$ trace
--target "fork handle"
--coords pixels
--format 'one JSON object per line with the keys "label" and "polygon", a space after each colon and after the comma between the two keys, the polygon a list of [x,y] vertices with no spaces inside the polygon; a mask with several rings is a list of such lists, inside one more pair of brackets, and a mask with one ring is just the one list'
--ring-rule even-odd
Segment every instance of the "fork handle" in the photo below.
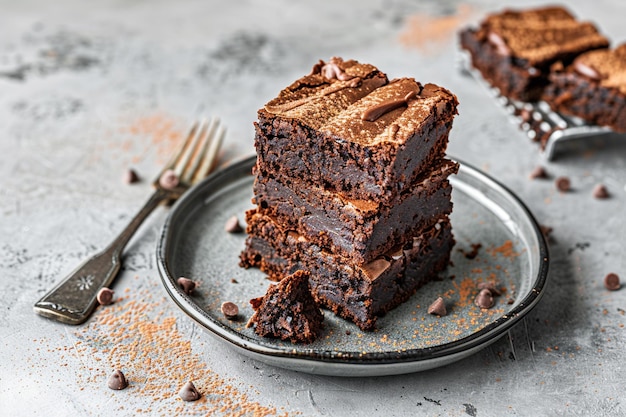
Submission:
{"label": "fork handle", "polygon": [[68,324],[81,324],[87,320],[97,305],[97,295],[100,289],[110,285],[118,274],[121,264],[121,254],[127,243],[142,223],[157,206],[164,201],[172,199],[172,194],[165,190],[157,189],[126,227],[108,247],[83,263],[68,276],[51,290],[34,305],[34,310],[37,314]]}

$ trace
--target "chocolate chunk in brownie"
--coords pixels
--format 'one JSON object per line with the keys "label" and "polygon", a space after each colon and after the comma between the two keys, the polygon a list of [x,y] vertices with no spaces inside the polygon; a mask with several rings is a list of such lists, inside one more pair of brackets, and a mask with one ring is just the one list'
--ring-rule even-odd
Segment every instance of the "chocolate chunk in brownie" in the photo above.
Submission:
{"label": "chocolate chunk in brownie", "polygon": [[568,64],[577,56],[584,52],[600,48],[606,48],[609,44],[608,39],[599,33],[593,23],[578,21],[566,8],[555,6],[524,10],[507,10],[489,15],[481,22],[478,28],[468,28],[461,31],[460,36],[461,47],[471,55],[473,65],[491,85],[498,88],[502,94],[510,98],[525,101],[537,101],[547,83],[551,65],[557,62]]}
{"label": "chocolate chunk in brownie", "polygon": [[626,132],[626,43],[614,49],[605,49],[588,52],[577,57],[572,64],[561,71],[553,72],[550,76],[551,83],[544,93],[543,98],[554,110],[564,114],[576,116],[591,124],[610,127],[617,132]]}
{"label": "chocolate chunk in brownie", "polygon": [[298,270],[278,283],[269,287],[265,295],[260,299],[250,301],[255,311],[248,325],[254,325],[256,334],[263,337],[278,338],[282,340],[288,340],[294,343],[310,343],[318,337],[322,329],[323,315],[312,295],[309,286],[309,272]]}

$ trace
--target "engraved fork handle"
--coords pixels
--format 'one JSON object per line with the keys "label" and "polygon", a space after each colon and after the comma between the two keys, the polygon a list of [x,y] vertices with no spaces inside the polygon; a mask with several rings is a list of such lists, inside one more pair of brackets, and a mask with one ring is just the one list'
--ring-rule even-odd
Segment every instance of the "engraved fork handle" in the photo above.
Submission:
{"label": "engraved fork handle", "polygon": [[126,227],[108,247],[83,263],[35,304],[34,309],[37,314],[68,324],[80,324],[87,320],[97,305],[97,295],[100,289],[110,285],[118,274],[121,264],[121,254],[127,243],[139,227],[152,211],[164,201],[175,199],[177,196],[170,191],[161,189],[157,189]]}

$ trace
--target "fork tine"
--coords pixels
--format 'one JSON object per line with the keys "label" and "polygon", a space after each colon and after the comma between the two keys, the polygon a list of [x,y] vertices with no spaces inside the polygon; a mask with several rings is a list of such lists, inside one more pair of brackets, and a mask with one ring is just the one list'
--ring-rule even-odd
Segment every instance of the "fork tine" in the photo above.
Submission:
{"label": "fork tine", "polygon": [[202,119],[197,123],[198,127],[193,133],[195,134],[189,136],[179,154],[179,158],[175,161],[175,166],[170,169],[173,169],[180,179],[184,182],[183,175],[190,161],[195,155],[197,153],[198,143],[202,141],[206,134],[207,128],[207,123],[206,119]]}
{"label": "fork tine", "polygon": [[196,173],[194,180],[199,180],[207,176],[216,166],[217,156],[226,133],[226,129],[222,126],[219,126],[219,118],[214,125],[215,129],[211,131],[210,140],[206,154],[202,159],[201,164]]}
{"label": "fork tine", "polygon": [[219,118],[212,118],[209,122],[207,127],[202,132],[202,134],[194,144],[195,149],[192,155],[192,159],[187,163],[181,176],[181,181],[189,185],[193,183],[197,174],[198,169],[202,162],[206,158],[207,150],[213,141],[214,133],[219,122]]}
{"label": "fork tine", "polygon": [[173,154],[167,162],[157,178],[157,181],[166,170],[170,169],[174,169],[178,161],[181,157],[183,153],[190,143],[192,138],[195,137],[200,127],[201,121],[199,120],[193,124],[180,148],[177,149],[176,153]]}

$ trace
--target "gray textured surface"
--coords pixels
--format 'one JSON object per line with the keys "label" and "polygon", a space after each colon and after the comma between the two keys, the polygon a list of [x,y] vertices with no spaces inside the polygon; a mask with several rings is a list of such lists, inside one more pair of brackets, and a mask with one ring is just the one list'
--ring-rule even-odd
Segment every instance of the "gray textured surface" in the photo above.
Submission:
{"label": "gray textured surface", "polygon": [[[518,193],[542,223],[553,227],[551,274],[546,296],[524,323],[494,345],[459,363],[427,372],[395,377],[353,379],[311,376],[268,367],[240,356],[200,331],[163,296],[154,262],[155,244],[165,209],[151,217],[127,249],[126,265],[114,289],[125,298],[115,306],[122,312],[134,303],[151,303],[155,322],[172,316],[175,334],[190,342],[193,355],[209,374],[259,406],[276,408],[276,413],[311,415],[441,415],[445,416],[534,415],[620,415],[626,413],[623,394],[626,290],[610,293],[601,285],[605,273],[613,271],[626,278],[626,192],[626,144],[612,140],[593,150],[570,150],[546,165],[552,179],[531,181],[527,174],[542,160],[536,146],[511,124],[479,85],[455,71],[454,26],[504,6],[497,1],[462,3],[396,1],[370,2],[317,2],[306,4],[282,1],[262,5],[257,2],[154,2],[2,1],[0,23],[0,265],[2,288],[0,292],[0,415],[126,415],[206,412],[207,402],[184,405],[173,396],[146,395],[146,380],[132,373],[151,369],[128,360],[127,371],[132,379],[130,389],[113,393],[105,385],[115,358],[102,327],[94,326],[98,318],[79,328],[56,324],[32,314],[32,304],[82,259],[105,245],[149,195],[149,182],[171,149],[170,136],[183,133],[193,118],[204,113],[220,115],[229,127],[225,159],[252,154],[252,122],[257,108],[288,83],[309,70],[318,59],[338,55],[374,63],[391,76],[407,76],[444,85],[457,94],[462,105],[451,136],[450,152],[488,172]],[[625,4],[614,0],[569,2],[576,14],[595,21],[614,42],[624,41]],[[216,414],[234,411],[226,390],[204,394],[224,409]],[[433,41],[401,42],[400,37],[430,27]],[[572,178],[573,191],[562,194],[555,190],[553,179],[561,174]],[[129,166],[135,167],[145,180],[130,187],[120,179]],[[590,192],[598,181],[607,184],[612,197],[605,201],[594,200]],[[141,331],[120,325],[132,337]],[[178,376],[181,369],[164,370]],[[114,314],[101,309],[100,317]]]}

